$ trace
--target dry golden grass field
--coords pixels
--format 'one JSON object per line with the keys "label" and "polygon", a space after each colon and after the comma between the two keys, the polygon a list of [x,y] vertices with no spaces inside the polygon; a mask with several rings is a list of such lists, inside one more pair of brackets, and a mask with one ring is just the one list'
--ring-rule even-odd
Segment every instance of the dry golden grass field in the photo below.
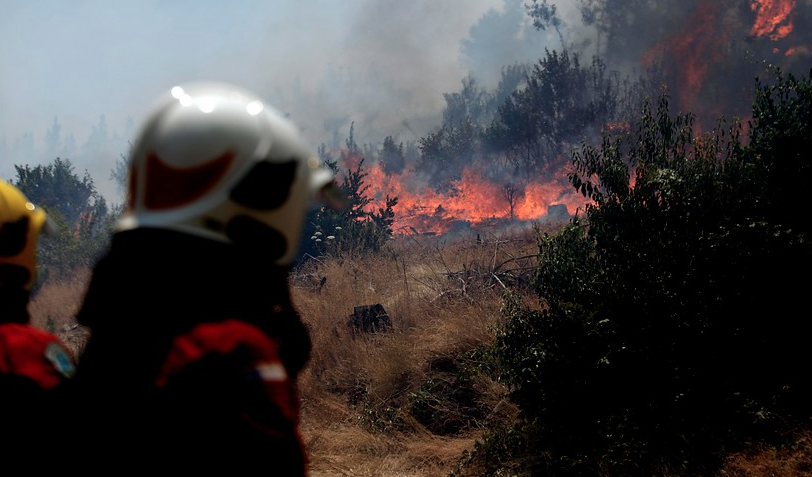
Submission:
{"label": "dry golden grass field", "polygon": [[[523,295],[531,307],[536,301],[525,285],[532,274],[537,246],[532,229],[499,234],[494,231],[451,239],[425,236],[397,236],[385,253],[313,259],[295,271],[290,280],[296,305],[310,329],[313,342],[312,358],[301,379],[302,411],[302,431],[310,452],[312,477],[354,476],[375,477],[445,477],[454,471],[464,452],[472,449],[488,419],[509,419],[515,411],[507,400],[506,390],[497,382],[482,380],[476,383],[479,407],[492,410],[483,420],[465,421],[464,410],[438,400],[438,415],[448,416],[449,423],[437,422],[437,428],[464,421],[454,433],[438,434],[415,420],[408,411],[409,396],[429,380],[436,382],[446,379],[443,366],[456,356],[494,339],[494,328],[500,324],[501,294],[506,286]],[[80,356],[87,334],[74,320],[90,271],[78,269],[70,278],[46,282],[30,304],[34,325],[56,331]],[[812,436],[805,436],[793,452],[755,446],[748,452],[731,456],[726,467],[716,477],[812,476]],[[353,333],[348,324],[356,306],[381,305],[390,319],[391,327],[387,332]]]}

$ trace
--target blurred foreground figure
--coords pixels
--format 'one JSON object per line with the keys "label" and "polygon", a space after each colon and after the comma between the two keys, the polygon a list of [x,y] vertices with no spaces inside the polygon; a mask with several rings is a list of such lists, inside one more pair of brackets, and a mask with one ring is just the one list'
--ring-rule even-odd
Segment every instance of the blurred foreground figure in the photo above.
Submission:
{"label": "blurred foreground figure", "polygon": [[311,339],[292,303],[287,278],[299,247],[304,219],[315,198],[340,208],[332,172],[322,167],[301,140],[296,127],[252,93],[230,85],[218,83],[195,83],[174,87],[162,97],[136,137],[130,159],[127,203],[107,252],[97,263],[77,319],[92,332],[73,380],[82,415],[79,452],[89,461],[112,470],[180,470],[189,475],[225,470],[234,476],[243,471],[275,476],[307,476],[307,455],[300,436],[297,378],[310,356]]}
{"label": "blurred foreground figure", "polygon": [[[40,234],[47,226],[46,212],[32,204],[18,188],[0,178],[0,451],[6,466],[16,458],[26,464],[26,470],[41,470],[45,460],[61,445],[56,435],[67,431],[55,422],[65,410],[56,393],[75,372],[75,362],[73,354],[57,336],[30,324],[29,304],[32,287],[36,280],[37,251]],[[34,461],[27,461],[32,456],[38,456]]]}

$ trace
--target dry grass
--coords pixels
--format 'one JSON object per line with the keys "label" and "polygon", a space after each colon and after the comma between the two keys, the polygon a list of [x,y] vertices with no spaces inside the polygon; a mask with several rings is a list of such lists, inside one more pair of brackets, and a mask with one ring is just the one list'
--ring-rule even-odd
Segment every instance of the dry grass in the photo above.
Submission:
{"label": "dry grass", "polygon": [[70,275],[59,279],[47,281],[34,296],[29,306],[32,324],[57,334],[72,350],[76,356],[79,356],[89,335],[87,331],[77,325],[76,316],[90,276],[90,269],[81,269]]}
{"label": "dry grass", "polygon": [[[448,243],[435,237],[397,237],[386,253],[354,259],[326,259],[311,262],[299,272],[293,282],[294,299],[311,331],[314,343],[313,358],[302,379],[303,409],[303,429],[313,460],[312,477],[342,475],[410,477],[415,476],[444,476],[451,472],[464,450],[472,447],[478,432],[474,429],[457,436],[437,436],[429,433],[399,408],[394,411],[401,425],[384,433],[371,430],[364,412],[405,403],[406,394],[418,388],[430,372],[433,363],[448,360],[481,344],[492,341],[494,330],[500,321],[500,298],[505,286],[520,286],[527,281],[532,271],[531,257],[537,250],[533,234],[527,232],[506,238],[494,236]],[[355,306],[382,304],[392,322],[392,332],[355,335],[347,325]],[[506,394],[500,385],[484,382],[483,406],[494,408]]]}
{"label": "dry grass", "polygon": [[416,430],[410,433],[398,432],[387,433],[371,432],[359,423],[358,417],[340,396],[327,396],[309,397],[304,399],[302,432],[311,457],[311,477],[346,476],[391,477],[439,477],[448,475],[464,450],[473,447],[474,435],[445,438]]}
{"label": "dry grass", "polygon": [[[501,295],[505,286],[524,294],[527,303],[532,305],[535,299],[526,287],[533,270],[533,254],[538,250],[531,230],[507,235],[485,234],[448,241],[435,237],[398,237],[387,251],[373,256],[314,259],[291,276],[294,302],[312,333],[313,356],[300,381],[302,400],[302,431],[311,459],[311,477],[355,476],[396,477],[447,477],[467,449],[471,450],[482,429],[474,425],[451,435],[433,435],[408,413],[408,396],[437,371],[438,363],[447,363],[464,352],[493,340],[494,328],[500,324]],[[34,298],[30,308],[34,325],[56,331],[79,355],[88,334],[75,324],[75,316],[90,273],[84,269],[67,279],[47,282]],[[715,477],[812,476],[812,436],[800,436],[793,450],[756,446],[745,452],[731,456],[722,472]],[[355,306],[382,304],[392,322],[392,329],[384,333],[353,333],[347,324]],[[499,383],[485,380],[478,383],[479,404],[504,416],[516,411],[505,399],[507,393]]]}
{"label": "dry grass", "polygon": [[804,431],[793,437],[794,445],[784,448],[778,448],[755,443],[748,449],[743,452],[734,454],[727,458],[725,467],[720,473],[718,477],[808,477],[812,476],[812,432]]}

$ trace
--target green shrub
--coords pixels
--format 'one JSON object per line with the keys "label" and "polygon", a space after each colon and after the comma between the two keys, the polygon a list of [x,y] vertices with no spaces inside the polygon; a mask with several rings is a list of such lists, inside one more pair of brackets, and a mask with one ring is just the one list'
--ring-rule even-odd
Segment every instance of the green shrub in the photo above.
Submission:
{"label": "green shrub", "polygon": [[[670,115],[666,90],[655,107],[647,101],[637,126],[617,136],[605,136],[599,148],[585,144],[573,154],[572,185],[591,199],[583,218],[575,217],[568,227],[552,235],[539,234],[539,262],[535,285],[542,307],[531,310],[507,297],[505,307],[506,322],[493,346],[522,417],[515,430],[523,436],[511,462],[521,462],[519,475],[681,475],[710,474],[721,465],[723,456],[750,441],[780,439],[782,432],[807,424],[812,416],[812,385],[807,375],[812,363],[808,319],[796,311],[805,309],[805,291],[810,290],[812,257],[808,233],[810,225],[802,211],[810,174],[809,152],[812,148],[812,82],[772,69],[773,84],[757,82],[752,115],[745,141],[739,121],[727,127],[723,119],[709,132],[695,136],[692,114]],[[503,433],[489,437],[478,452],[487,459],[489,445],[505,447]],[[502,463],[488,468],[494,476]]]}

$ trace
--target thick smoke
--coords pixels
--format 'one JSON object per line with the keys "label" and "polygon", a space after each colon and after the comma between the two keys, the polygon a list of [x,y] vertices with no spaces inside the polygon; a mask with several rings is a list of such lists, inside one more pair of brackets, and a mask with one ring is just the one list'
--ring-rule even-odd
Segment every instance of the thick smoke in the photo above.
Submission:
{"label": "thick smoke", "polygon": [[[285,89],[273,92],[274,100],[317,140],[337,147],[341,146],[353,123],[357,143],[380,144],[387,135],[403,141],[414,141],[439,127],[445,103],[443,94],[459,90],[466,75],[474,75],[486,88],[496,87],[502,67],[513,63],[535,61],[543,52],[545,47],[556,47],[549,35],[535,30],[521,0],[498,0],[482,15],[473,16],[470,5],[460,2],[401,2],[371,1],[353,18],[339,56],[331,60],[324,74],[309,92]],[[448,36],[442,32],[461,32],[460,36]]]}
{"label": "thick smoke", "polygon": [[[342,144],[354,122],[358,143],[377,142],[390,135],[409,141],[438,126],[444,104],[443,93],[457,89],[469,68],[498,66],[500,61],[482,62],[487,53],[505,61],[527,60],[528,50],[510,50],[516,41],[482,54],[486,41],[467,52],[479,56],[479,64],[461,64],[461,42],[482,17],[498,18],[505,9],[517,10],[521,0],[471,0],[394,2],[390,0],[286,2],[243,0],[225,3],[182,0],[175,2],[144,2],[139,0],[67,2],[44,0],[36,2],[4,2],[0,23],[0,61],[4,66],[0,81],[0,176],[14,178],[13,165],[49,164],[57,156],[70,159],[80,175],[88,169],[100,191],[114,203],[120,197],[109,177],[118,159],[127,154],[134,129],[152,98],[165,88],[177,82],[201,79],[229,80],[259,92],[297,121],[313,144]],[[496,38],[494,32],[480,31],[481,39]]]}
{"label": "thick smoke", "polygon": [[558,23],[543,30],[535,29],[524,4],[548,5],[545,1],[508,0],[313,2],[267,2],[244,0],[223,5],[187,0],[168,2],[42,1],[5,3],[0,20],[0,62],[5,66],[0,79],[0,176],[14,177],[13,164],[45,164],[57,157],[70,158],[80,175],[88,169],[98,188],[113,203],[120,199],[109,173],[128,150],[135,126],[151,98],[170,83],[205,78],[232,81],[256,90],[296,120],[314,146],[342,147],[352,125],[357,143],[379,145],[387,135],[398,141],[415,141],[441,126],[446,94],[459,92],[467,75],[474,76],[483,88],[495,88],[505,66],[539,60],[546,49],[578,52],[586,60],[598,53],[610,67],[635,76],[655,71],[657,80],[667,83],[677,108],[695,112],[705,125],[722,115],[747,117],[754,79],[769,62],[796,74],[809,73],[812,6],[808,0],[666,0],[571,0],[555,2]]}

